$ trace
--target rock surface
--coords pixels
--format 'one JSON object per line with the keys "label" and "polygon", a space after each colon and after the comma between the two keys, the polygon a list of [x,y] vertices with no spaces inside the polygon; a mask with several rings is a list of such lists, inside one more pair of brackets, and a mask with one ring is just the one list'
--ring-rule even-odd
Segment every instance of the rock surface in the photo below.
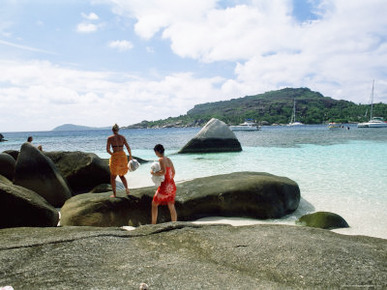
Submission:
{"label": "rock surface", "polygon": [[54,163],[39,150],[31,144],[26,142],[22,145],[15,167],[14,184],[19,185],[34,191],[46,199],[49,203],[55,207],[61,207],[67,199],[71,197],[72,194],[66,182],[59,172]]}
{"label": "rock surface", "polygon": [[346,236],[315,228],[275,225],[261,225],[238,227],[222,225],[213,226],[195,225],[189,223],[179,222],[174,224],[169,223],[153,226],[147,225],[130,232],[117,228],[103,228],[81,227],[4,229],[0,231],[1,242],[0,249],[0,285],[10,285],[17,289],[138,289],[140,283],[147,283],[151,289],[360,289],[385,289],[387,278],[386,266],[387,254],[387,240],[358,236]]}
{"label": "rock surface", "polygon": [[239,152],[243,150],[240,143],[235,135],[224,122],[214,118],[212,118],[199,132],[196,136],[187,143],[178,153],[202,153],[225,152]]}
{"label": "rock surface", "polygon": [[0,175],[2,175],[12,181],[14,176],[15,164],[16,163],[14,158],[10,155],[6,153],[0,153]]}
{"label": "rock surface", "polygon": [[328,212],[318,212],[314,213],[305,215],[298,219],[297,223],[301,225],[318,228],[324,229],[328,229],[347,228],[349,227],[348,223],[340,216],[334,213]]}
{"label": "rock surface", "polygon": [[[297,183],[287,178],[264,173],[250,172],[238,172],[229,174],[200,178],[177,184],[176,208],[178,215],[178,219],[187,221],[210,216],[226,216],[247,217],[263,219],[282,217],[296,210],[300,201],[300,191]],[[61,211],[61,225],[106,226],[117,226],[130,225],[135,226],[149,223],[151,201],[155,191],[156,187],[145,187],[147,188],[131,189],[131,194],[128,199],[121,191],[118,198],[109,198],[111,192],[103,193],[91,193],[75,196],[67,200]],[[165,222],[171,220],[167,207],[159,207],[159,222]]]}
{"label": "rock surface", "polygon": [[56,227],[59,220],[59,212],[47,202],[43,197],[32,191],[23,187],[14,185],[12,183],[4,182],[3,183],[0,178],[0,228],[19,227]]}
{"label": "rock surface", "polygon": [[52,160],[61,174],[66,180],[69,186],[75,194],[88,192],[98,185],[105,183],[110,183],[110,172],[105,160],[101,159],[95,154],[76,151],[76,152],[52,151],[43,153]]}

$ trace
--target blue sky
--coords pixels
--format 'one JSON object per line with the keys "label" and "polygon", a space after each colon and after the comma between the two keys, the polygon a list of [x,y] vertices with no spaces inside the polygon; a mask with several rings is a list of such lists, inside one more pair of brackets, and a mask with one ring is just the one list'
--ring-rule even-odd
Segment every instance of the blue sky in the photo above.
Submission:
{"label": "blue sky", "polygon": [[0,132],[49,130],[66,123],[100,127],[117,123],[123,126],[146,120],[156,120],[184,114],[196,104],[242,97],[288,87],[306,87],[336,99],[344,99],[359,103],[369,103],[372,80],[375,80],[375,102],[387,102],[387,20],[384,14],[387,9],[386,0],[249,0],[178,0],[0,0],[0,107],[1,113]]}

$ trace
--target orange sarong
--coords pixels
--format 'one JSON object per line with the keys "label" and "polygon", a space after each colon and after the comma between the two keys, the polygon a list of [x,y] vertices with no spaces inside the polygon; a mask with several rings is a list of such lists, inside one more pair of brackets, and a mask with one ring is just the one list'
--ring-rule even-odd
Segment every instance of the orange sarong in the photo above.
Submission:
{"label": "orange sarong", "polygon": [[124,151],[120,151],[118,152],[114,152],[110,159],[109,160],[109,166],[111,174],[121,176],[125,175],[128,171],[128,161],[126,153]]}

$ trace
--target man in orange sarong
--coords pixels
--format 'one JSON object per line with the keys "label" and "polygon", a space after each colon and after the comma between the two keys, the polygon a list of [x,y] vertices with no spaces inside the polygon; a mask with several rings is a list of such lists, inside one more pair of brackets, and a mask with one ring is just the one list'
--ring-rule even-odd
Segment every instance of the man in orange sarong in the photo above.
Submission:
{"label": "man in orange sarong", "polygon": [[131,150],[127,142],[125,137],[119,134],[118,135],[119,127],[116,123],[112,128],[113,135],[109,136],[107,140],[106,151],[112,156],[109,160],[109,166],[111,175],[110,177],[113,193],[112,197],[116,197],[116,177],[119,176],[125,188],[127,196],[129,194],[129,190],[127,182],[125,175],[128,171],[128,160],[126,154],[124,150],[124,146],[126,147],[129,154],[129,158],[131,161],[132,157]]}

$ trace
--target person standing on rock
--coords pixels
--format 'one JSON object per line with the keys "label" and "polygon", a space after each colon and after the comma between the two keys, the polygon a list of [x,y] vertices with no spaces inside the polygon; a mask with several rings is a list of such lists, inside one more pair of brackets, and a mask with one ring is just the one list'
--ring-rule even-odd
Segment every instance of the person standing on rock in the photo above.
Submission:
{"label": "person standing on rock", "polygon": [[127,196],[129,194],[129,190],[127,182],[125,175],[128,171],[128,160],[126,154],[124,150],[124,146],[126,147],[129,154],[129,160],[131,160],[132,156],[130,147],[125,137],[119,134],[119,127],[116,123],[112,128],[113,135],[109,136],[107,140],[106,150],[111,156],[109,160],[110,176],[111,186],[112,184],[113,195],[110,197],[116,197],[116,177],[119,176],[125,188]]}
{"label": "person standing on rock", "polygon": [[175,207],[176,186],[174,180],[175,173],[175,169],[173,164],[170,158],[163,155],[165,150],[162,144],[157,144],[154,148],[154,152],[159,158],[160,170],[155,172],[151,171],[151,175],[161,176],[165,176],[164,180],[158,188],[153,198],[152,203],[152,208],[151,212],[152,218],[152,224],[156,224],[158,215],[158,205],[168,205],[171,217],[171,221],[176,222],[177,220],[177,215]]}

